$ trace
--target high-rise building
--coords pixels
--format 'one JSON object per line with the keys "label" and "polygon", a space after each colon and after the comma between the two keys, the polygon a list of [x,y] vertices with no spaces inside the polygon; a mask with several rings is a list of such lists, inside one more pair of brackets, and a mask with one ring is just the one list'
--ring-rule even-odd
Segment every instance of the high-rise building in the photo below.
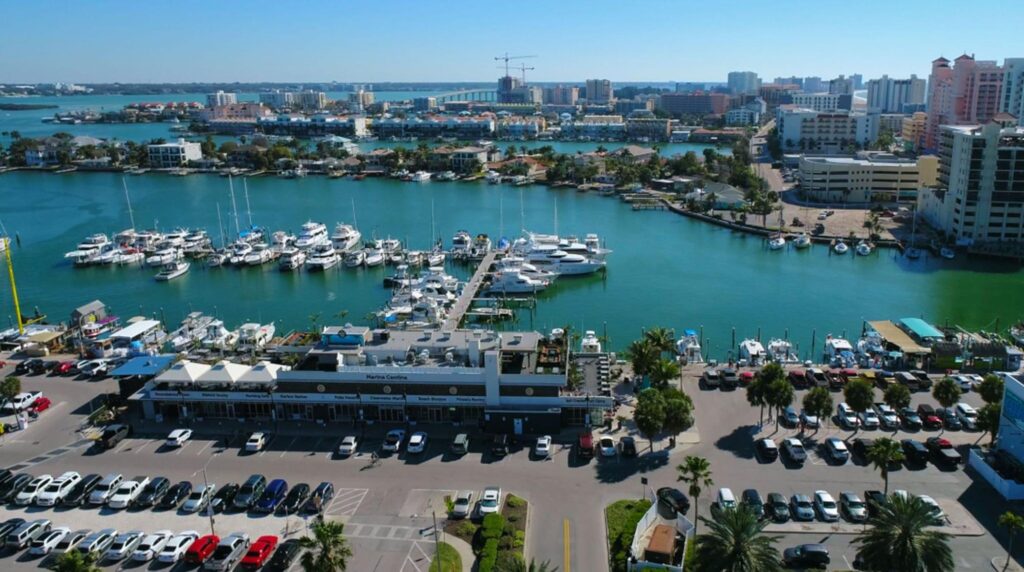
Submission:
{"label": "high-rise building", "polygon": [[783,98],[783,103],[789,103],[804,108],[810,109],[821,112],[827,112],[839,110],[852,110],[852,96],[848,95],[821,93],[793,93]]}
{"label": "high-rise building", "polygon": [[782,148],[787,151],[809,151],[824,154],[846,153],[851,146],[865,147],[877,140],[879,131],[879,114],[845,111],[821,112],[790,105],[779,107],[776,114],[776,123]]}
{"label": "high-rise building", "polygon": [[928,84],[928,127],[925,139],[925,151],[937,150],[939,129],[944,125],[972,125],[988,123],[999,111],[1002,91],[1003,69],[993,61],[979,61],[965,54],[957,58],[950,67],[949,60],[941,57],[933,61]]}
{"label": "high-rise building", "polygon": [[776,77],[773,83],[781,85],[795,85],[802,89],[803,89],[804,85],[804,78],[795,76],[789,77]]}
{"label": "high-rise building", "polygon": [[911,116],[902,118],[901,137],[910,151],[918,152],[924,148],[926,130],[927,128],[927,114],[924,112],[915,112]]}
{"label": "high-rise building", "polygon": [[817,93],[827,91],[828,86],[820,77],[814,76],[809,76],[804,78],[803,83],[803,91],[807,93]]}
{"label": "high-rise building", "polygon": [[1024,58],[1006,58],[1003,63],[1004,72],[1000,105],[1000,111],[1016,116],[1019,125],[1024,126]]}
{"label": "high-rise building", "polygon": [[353,86],[353,90],[349,95],[349,101],[350,109],[356,112],[362,112],[374,103],[375,99],[374,93],[365,89],[363,85]]}
{"label": "high-rise building", "polygon": [[293,92],[282,91],[278,90],[274,90],[270,92],[259,93],[258,98],[259,102],[275,109],[279,109],[293,106],[295,102],[295,96]]}
{"label": "high-rise building", "polygon": [[926,81],[913,75],[908,79],[893,79],[884,74],[881,78],[868,81],[867,86],[867,108],[885,113],[905,113],[905,105],[919,105],[925,102]]}
{"label": "high-rise building", "polygon": [[854,87],[853,79],[841,75],[840,76],[829,81],[828,88],[828,93],[832,94],[847,95],[853,95]]}
{"label": "high-rise building", "polygon": [[943,125],[938,136],[938,155],[940,164],[938,187],[934,192],[924,194],[919,201],[919,209],[926,220],[960,244],[1011,243],[1021,244],[1024,239],[1024,137],[1024,128],[1017,127],[1005,128],[994,122],[984,125]]}
{"label": "high-rise building", "polygon": [[570,86],[559,85],[551,87],[545,87],[543,90],[543,103],[554,105],[576,105],[579,98],[579,88],[575,86]]}
{"label": "high-rise building", "polygon": [[325,92],[312,90],[305,90],[294,94],[295,104],[305,110],[314,111],[322,109],[327,106],[327,97]]}
{"label": "high-rise building", "polygon": [[850,79],[852,82],[854,90],[858,90],[863,89],[863,78],[862,74],[851,74]]}
{"label": "high-rise building", "polygon": [[225,92],[219,89],[216,93],[207,94],[207,107],[213,107],[237,103],[237,95],[234,93]]}
{"label": "high-rise building", "polygon": [[727,83],[729,91],[732,95],[757,94],[761,84],[761,81],[755,72],[747,71],[728,72]]}
{"label": "high-rise building", "polygon": [[712,93],[662,93],[659,98],[658,108],[673,115],[692,114],[704,115],[709,114],[723,114],[728,110],[729,98],[728,94]]}
{"label": "high-rise building", "polygon": [[585,84],[587,102],[593,104],[609,104],[614,98],[613,88],[611,81],[606,79],[588,79]]}

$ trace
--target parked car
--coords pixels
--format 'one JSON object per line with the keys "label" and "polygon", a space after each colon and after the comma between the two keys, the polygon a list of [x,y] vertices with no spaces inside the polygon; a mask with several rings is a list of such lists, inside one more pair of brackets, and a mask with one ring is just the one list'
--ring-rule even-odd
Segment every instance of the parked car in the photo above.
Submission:
{"label": "parked car", "polygon": [[402,444],[405,439],[406,432],[401,429],[394,429],[387,432],[381,449],[386,452],[392,452],[396,453],[400,451]]}
{"label": "parked car", "polygon": [[782,450],[792,463],[803,465],[807,458],[806,452],[801,441],[795,438],[788,438],[783,441]]}
{"label": "parked car", "polygon": [[723,512],[736,509],[737,505],[737,500],[730,488],[723,487],[718,490],[715,501],[712,505],[712,516],[716,517]]}
{"label": "parked car", "polygon": [[912,439],[902,439],[901,446],[904,456],[905,462],[909,465],[922,466],[926,464],[929,458],[929,451],[925,444]]}
{"label": "parked car", "polygon": [[924,428],[933,430],[942,428],[943,422],[941,417],[937,413],[934,407],[929,404],[924,403],[918,405],[917,412],[921,419]]}
{"label": "parked car", "polygon": [[35,502],[38,506],[55,506],[60,503],[67,494],[69,494],[82,478],[79,473],[72,471],[68,471],[59,476],[51,482],[36,495]]}
{"label": "parked car", "polygon": [[838,505],[829,492],[822,490],[815,491],[814,500],[815,507],[821,519],[826,522],[836,522],[839,518]]}
{"label": "parked car", "polygon": [[867,430],[875,430],[879,428],[881,424],[878,416],[873,409],[868,409],[863,412],[860,415],[861,426]]}
{"label": "parked car", "polygon": [[786,548],[783,552],[783,563],[786,567],[801,568],[826,568],[830,563],[830,557],[828,549],[824,544],[802,544],[794,547]]}
{"label": "parked car", "polygon": [[502,498],[501,494],[501,490],[499,487],[491,486],[484,489],[479,505],[478,513],[482,516],[487,514],[500,512]]}
{"label": "parked car", "polygon": [[137,477],[132,480],[122,482],[121,484],[107,500],[107,507],[114,509],[125,509],[132,505],[148,482],[148,478],[142,477]]}
{"label": "parked car", "polygon": [[866,462],[868,452],[875,443],[873,439],[860,437],[853,440],[851,448],[853,454],[862,460]]}
{"label": "parked car", "polygon": [[955,431],[960,431],[963,427],[962,423],[956,413],[955,408],[939,408],[935,411],[937,415],[942,418],[944,427],[948,430]]}
{"label": "parked car", "polygon": [[169,541],[175,534],[169,530],[160,530],[146,535],[135,549],[131,555],[131,560],[137,562],[147,562],[156,558],[161,552]]}
{"label": "parked car", "polygon": [[256,570],[260,568],[267,562],[277,546],[279,541],[278,537],[274,535],[266,535],[258,537],[252,544],[241,560],[241,568],[247,570]]}
{"label": "parked car", "polygon": [[118,534],[118,530],[111,528],[107,528],[92,533],[85,537],[75,549],[83,554],[92,554],[98,557],[104,554],[109,547],[113,544],[115,538]]}
{"label": "parked car", "polygon": [[491,449],[491,454],[495,457],[502,458],[509,454],[509,439],[507,434],[497,434],[492,438]]}
{"label": "parked car", "polygon": [[307,483],[299,483],[290,489],[284,499],[281,501],[276,510],[277,513],[286,515],[294,513],[298,511],[310,496],[311,488]]}
{"label": "parked car", "polygon": [[24,524],[26,520],[22,518],[12,518],[0,523],[0,542],[2,542],[7,536],[9,534]]}
{"label": "parked car", "polygon": [[746,506],[760,519],[765,518],[764,500],[756,489],[745,489],[741,495],[741,503]]}
{"label": "parked car", "polygon": [[165,444],[167,447],[174,448],[180,447],[191,438],[193,431],[190,429],[176,429],[171,432],[166,439]]}
{"label": "parked car", "polygon": [[53,528],[48,532],[38,537],[30,543],[28,553],[35,556],[41,556],[46,555],[53,551],[56,547],[71,531],[69,527]]}
{"label": "parked car", "polygon": [[911,370],[909,373],[917,379],[918,383],[918,388],[927,390],[931,388],[933,384],[931,379],[925,371],[919,370]]}
{"label": "parked car", "polygon": [[900,419],[895,410],[887,404],[883,403],[875,403],[875,411],[879,419],[881,427],[888,430],[895,430],[899,428],[900,423]]}
{"label": "parked car", "polygon": [[96,446],[102,449],[111,449],[115,447],[122,441],[130,435],[131,431],[131,426],[127,424],[113,424],[105,427],[96,442]]}
{"label": "parked car", "polygon": [[614,457],[617,453],[617,447],[614,439],[608,436],[602,436],[599,441],[599,449],[602,457]]}
{"label": "parked car", "polygon": [[182,510],[187,513],[200,512],[208,506],[216,490],[216,484],[212,483],[203,483],[195,486],[182,506]]}
{"label": "parked car", "polygon": [[92,505],[102,505],[106,503],[109,498],[120,486],[124,479],[122,475],[117,473],[112,473],[105,476],[93,489],[88,498],[88,503]]}
{"label": "parked car", "polygon": [[20,412],[28,408],[38,399],[42,397],[42,393],[38,391],[32,391],[30,392],[23,392],[19,393],[14,397],[4,403],[2,410],[8,412]]}
{"label": "parked car", "polygon": [[954,410],[964,429],[966,430],[973,431],[977,430],[978,413],[972,406],[966,403],[957,403]]}
{"label": "parked car", "polygon": [[589,430],[584,432],[580,433],[578,440],[577,453],[581,458],[590,458],[594,456],[595,452],[594,438],[592,433]]}
{"label": "parked car", "polygon": [[249,437],[244,445],[244,450],[248,453],[256,453],[261,451],[266,447],[268,440],[268,436],[262,432],[254,432]]}
{"label": "parked car", "polygon": [[26,548],[33,542],[49,532],[52,528],[52,524],[50,520],[46,519],[38,519],[25,522],[6,535],[4,538],[4,543],[8,549],[19,550]]}
{"label": "parked car", "polygon": [[133,508],[148,508],[157,504],[160,499],[165,495],[170,487],[170,481],[166,477],[158,476],[149,481],[135,500],[133,504]]}
{"label": "parked car", "polygon": [[266,478],[262,475],[254,474],[241,486],[235,495],[232,503],[235,509],[240,510],[248,510],[252,508],[263,493],[267,483]]}
{"label": "parked car", "polygon": [[189,547],[198,539],[199,535],[197,531],[184,531],[170,538],[158,555],[157,560],[162,563],[174,563],[184,558]]}
{"label": "parked car", "polygon": [[837,415],[839,423],[844,429],[855,430],[861,425],[860,419],[855,411],[845,402],[840,402],[837,407]]}
{"label": "parked car", "polygon": [[54,479],[51,475],[46,474],[38,476],[30,481],[14,498],[14,504],[21,506],[27,506],[33,504],[36,498]]}
{"label": "parked car", "polygon": [[778,458],[779,452],[778,448],[774,440],[767,438],[756,440],[755,444],[755,448],[758,455],[763,461],[768,462],[774,461]]}
{"label": "parked car", "polygon": [[688,513],[690,506],[690,501],[686,494],[680,490],[672,487],[664,487],[657,489],[656,494],[658,505],[658,511],[664,518],[675,519],[676,513],[684,515]]}
{"label": "parked car", "polygon": [[145,534],[142,530],[134,530],[117,535],[114,541],[104,554],[103,559],[112,562],[116,562],[122,560],[131,554],[141,542]]}
{"label": "parked car", "polygon": [[802,389],[807,388],[809,384],[804,371],[798,370],[792,370],[788,373],[787,378],[793,387],[797,389]]}
{"label": "parked car", "polygon": [[865,502],[855,493],[851,491],[844,491],[840,493],[840,502],[839,500],[840,511],[846,520],[856,523],[861,523],[866,521],[868,517],[867,507]]}
{"label": "parked car", "polygon": [[784,496],[781,493],[773,492],[768,495],[765,507],[768,517],[775,522],[787,522],[790,518],[790,513],[789,506]]}
{"label": "parked car", "polygon": [[180,481],[171,487],[165,495],[160,500],[158,506],[164,510],[175,510],[191,495],[193,488],[192,483],[188,481]]}
{"label": "parked car", "polygon": [[212,555],[207,559],[203,566],[204,570],[214,571],[218,572],[232,570],[241,559],[248,549],[250,545],[249,535],[236,532],[222,539],[218,544]]}
{"label": "parked car", "polygon": [[187,548],[185,555],[185,563],[196,566],[204,564],[214,552],[220,541],[218,536],[212,534],[199,537]]}
{"label": "parked car", "polygon": [[787,406],[782,412],[781,421],[782,425],[788,428],[795,428],[800,422],[800,418],[795,409],[791,406]]}
{"label": "parked car", "polygon": [[873,516],[877,515],[879,507],[888,505],[888,498],[882,491],[876,490],[866,490],[864,496],[869,516]]}
{"label": "parked car", "polygon": [[698,382],[699,389],[718,389],[721,385],[721,377],[718,371],[714,369],[706,369],[701,376]]}
{"label": "parked car", "polygon": [[809,496],[802,494],[796,494],[791,497],[790,504],[790,509],[793,521],[813,521],[815,517],[814,507]]}
{"label": "parked car", "polygon": [[0,489],[0,503],[12,502],[22,490],[28,486],[34,479],[33,475],[23,474],[18,474],[4,484],[2,489]]}
{"label": "parked car", "polygon": [[722,389],[735,389],[740,384],[736,370],[731,368],[725,368],[720,371],[721,381],[720,385]]}
{"label": "parked car", "polygon": [[298,539],[292,538],[279,545],[276,551],[264,568],[264,570],[275,572],[283,572],[290,569],[293,563],[301,550],[301,545]]}
{"label": "parked car", "polygon": [[926,445],[931,453],[935,463],[940,465],[951,466],[957,466],[962,460],[961,456],[953,446],[947,439],[938,437],[931,437],[926,440]]}
{"label": "parked car", "polygon": [[426,450],[428,435],[424,432],[414,432],[410,437],[406,448],[406,452],[415,454],[422,453]]}
{"label": "parked car", "polygon": [[338,451],[338,455],[345,457],[353,455],[357,451],[358,445],[357,437],[353,435],[349,435],[344,437],[339,445]]}
{"label": "parked car", "polygon": [[269,482],[263,492],[255,506],[254,510],[258,512],[273,513],[277,507],[285,498],[289,489],[288,483],[283,479],[274,479]]}
{"label": "parked car", "polygon": [[818,416],[809,414],[805,410],[801,410],[799,419],[801,424],[806,428],[812,429],[816,429],[820,427],[820,422]]}
{"label": "parked car", "polygon": [[47,410],[52,405],[52,401],[48,398],[44,396],[41,396],[34,401],[26,410],[31,413],[35,413],[37,414]]}
{"label": "parked car", "polygon": [[212,499],[209,506],[211,511],[214,513],[224,512],[225,510],[233,505],[235,497],[240,489],[240,485],[236,483],[228,483],[217,490]]}
{"label": "parked car", "polygon": [[948,523],[948,518],[935,499],[928,495],[918,495],[917,498],[930,508],[933,516],[933,524],[941,526]]}
{"label": "parked car", "polygon": [[321,514],[333,498],[334,494],[334,487],[332,483],[328,482],[320,482],[309,496],[302,508],[302,512],[309,514]]}
{"label": "parked car", "polygon": [[917,391],[920,387],[919,380],[913,375],[908,372],[901,372],[903,371],[894,373],[894,377],[898,383],[905,385],[912,391]]}
{"label": "parked car", "polygon": [[70,360],[65,360],[67,361],[62,361],[54,371],[57,375],[73,375],[77,373],[76,361]]}
{"label": "parked car", "polygon": [[637,454],[637,449],[635,439],[631,436],[625,436],[620,439],[619,444],[621,454],[625,457],[635,457]]}
{"label": "parked car", "polygon": [[823,370],[816,368],[809,368],[805,370],[804,374],[809,387],[829,387],[828,379]]}
{"label": "parked car", "polygon": [[830,437],[825,440],[824,447],[827,454],[830,459],[839,464],[846,463],[850,457],[849,451],[842,439],[835,437]]}
{"label": "parked car", "polygon": [[38,358],[30,358],[22,361],[17,364],[14,371],[15,375],[24,375],[30,373],[37,364],[41,364],[42,360]]}
{"label": "parked car", "polygon": [[901,421],[904,428],[910,430],[920,430],[923,426],[923,421],[922,419],[915,410],[909,407],[901,408],[900,415]]}
{"label": "parked car", "polygon": [[472,510],[472,505],[474,496],[472,491],[463,491],[457,494],[453,502],[453,507],[451,516],[458,519],[465,518],[469,516]]}
{"label": "parked car", "polygon": [[973,385],[973,381],[969,376],[965,375],[953,375],[949,377],[954,380],[954,381],[960,388],[963,393],[966,393],[970,391]]}
{"label": "parked car", "polygon": [[63,537],[53,549],[51,553],[59,554],[63,554],[74,550],[83,542],[85,538],[89,536],[90,531],[86,529],[73,531]]}

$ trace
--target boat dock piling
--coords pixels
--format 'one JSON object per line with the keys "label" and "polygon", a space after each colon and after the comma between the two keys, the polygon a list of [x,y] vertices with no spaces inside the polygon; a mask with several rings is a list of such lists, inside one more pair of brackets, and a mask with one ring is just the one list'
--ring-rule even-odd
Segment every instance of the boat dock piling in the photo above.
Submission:
{"label": "boat dock piling", "polygon": [[499,252],[492,250],[486,254],[479,264],[473,275],[463,289],[461,294],[449,312],[443,326],[444,330],[453,330],[458,328],[463,318],[469,309],[481,286],[484,278],[488,273],[496,258]]}

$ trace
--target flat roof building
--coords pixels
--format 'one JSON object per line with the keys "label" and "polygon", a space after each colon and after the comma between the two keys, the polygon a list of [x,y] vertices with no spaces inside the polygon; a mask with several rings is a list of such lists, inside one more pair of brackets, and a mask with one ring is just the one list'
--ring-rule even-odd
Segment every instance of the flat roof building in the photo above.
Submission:
{"label": "flat roof building", "polygon": [[924,156],[914,160],[902,159],[888,153],[872,151],[859,153],[853,157],[804,156],[800,158],[798,176],[801,191],[808,200],[819,202],[866,203],[885,203],[897,201],[915,202],[919,188],[932,186],[936,184],[938,161],[934,156]]}

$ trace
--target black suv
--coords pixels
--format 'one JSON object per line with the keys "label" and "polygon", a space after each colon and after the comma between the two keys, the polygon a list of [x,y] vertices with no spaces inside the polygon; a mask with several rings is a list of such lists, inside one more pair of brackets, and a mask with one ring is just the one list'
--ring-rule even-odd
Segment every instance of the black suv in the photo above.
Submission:
{"label": "black suv", "polygon": [[144,508],[151,507],[157,504],[170,487],[170,481],[165,477],[154,477],[143,489],[132,505],[135,508]]}
{"label": "black suv", "polygon": [[686,515],[690,507],[690,502],[686,494],[679,490],[671,487],[664,487],[657,489],[656,494],[658,501],[658,511],[664,518],[675,519],[677,513]]}
{"label": "black suv", "polygon": [[131,426],[127,424],[116,424],[106,426],[96,443],[101,449],[110,449],[116,447],[122,441],[131,434]]}
{"label": "black suv", "polygon": [[266,487],[267,483],[266,477],[259,474],[254,474],[241,486],[233,500],[232,506],[237,510],[246,511],[252,508],[260,497]]}
{"label": "black suv", "polygon": [[927,447],[919,441],[911,439],[905,439],[901,441],[901,446],[904,454],[904,458],[908,465],[922,466],[926,464],[929,458],[929,452]]}

